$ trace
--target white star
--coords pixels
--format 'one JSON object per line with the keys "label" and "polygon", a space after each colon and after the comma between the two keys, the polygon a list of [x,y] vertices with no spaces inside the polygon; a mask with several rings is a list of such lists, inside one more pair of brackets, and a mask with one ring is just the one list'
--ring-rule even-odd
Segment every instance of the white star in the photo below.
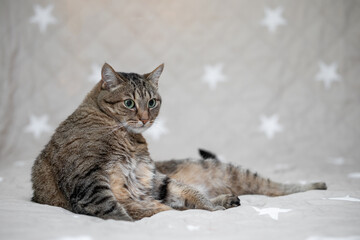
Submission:
{"label": "white star", "polygon": [[165,126],[165,120],[160,118],[158,118],[154,123],[144,134],[150,137],[155,140],[159,140],[162,134],[163,135],[168,133],[168,129]]}
{"label": "white star", "polygon": [[16,161],[14,164],[14,166],[21,167],[25,166],[26,163],[23,161]]}
{"label": "white star", "polygon": [[189,231],[195,231],[200,229],[200,227],[198,226],[188,225],[187,228]]}
{"label": "white star", "polygon": [[360,199],[350,197],[349,195],[348,195],[344,197],[334,198],[327,198],[330,200],[334,200],[347,201],[360,202]]}
{"label": "white star", "polygon": [[226,155],[219,154],[221,155],[217,155],[217,158],[222,162],[227,162],[227,160],[225,156]]}
{"label": "white star", "polygon": [[350,178],[360,178],[360,172],[352,172],[354,173],[349,173],[348,176]]}
{"label": "white star", "polygon": [[331,158],[329,161],[329,163],[340,166],[340,165],[344,165],[345,161],[345,159],[341,157],[336,157],[338,158]]}
{"label": "white star", "polygon": [[211,90],[215,90],[218,82],[222,82],[226,80],[226,78],[222,72],[223,65],[221,64],[216,64],[216,65],[209,66],[211,65],[206,65],[204,68],[204,74],[202,78],[203,82],[207,83],[209,86]]}
{"label": "white star", "polygon": [[259,212],[259,215],[269,215],[272,219],[277,220],[278,220],[278,217],[279,213],[284,213],[292,211],[291,209],[287,209],[273,208],[266,208],[260,209],[256,207],[252,207],[258,212]]}
{"label": "white star", "polygon": [[4,181],[3,180],[2,176],[1,178],[0,176],[0,182]]}
{"label": "white star", "polygon": [[92,240],[92,237],[88,236],[68,236],[64,237],[58,238],[58,240]]}
{"label": "white star", "polygon": [[39,117],[32,115],[30,117],[30,123],[26,126],[25,131],[33,134],[35,138],[39,138],[42,133],[45,132],[51,132],[51,128],[47,122],[48,121],[48,117],[49,116],[45,115]]}
{"label": "white star", "polygon": [[90,75],[88,77],[88,81],[94,83],[98,83],[100,81],[101,77],[101,66],[97,64],[93,63],[91,67],[92,70]]}
{"label": "white star", "polygon": [[299,184],[304,185],[308,184],[306,183],[308,182],[304,180],[300,180],[299,183]]}
{"label": "white star", "polygon": [[278,116],[275,114],[269,117],[263,116],[260,117],[261,123],[261,125],[258,130],[264,132],[268,139],[272,139],[273,138],[275,133],[277,132],[281,132],[283,131],[283,127],[279,124],[278,120],[279,120]]}
{"label": "white star", "polygon": [[34,16],[30,18],[30,22],[33,23],[38,24],[41,32],[44,33],[46,30],[49,24],[55,24],[57,21],[57,19],[51,15],[51,13],[54,7],[52,4],[51,4],[44,8],[40,7],[42,6],[36,5],[34,7],[35,14]]}
{"label": "white star", "polygon": [[353,236],[337,237],[332,237],[316,236],[311,236],[305,239],[308,240],[360,240],[360,236]]}
{"label": "white star", "polygon": [[340,77],[337,72],[337,64],[335,63],[330,64],[332,65],[326,65],[325,63],[321,62],[319,62],[319,70],[316,76],[316,80],[319,81],[323,81],[326,89],[328,89],[331,87],[331,83],[336,81],[340,81]]}
{"label": "white star", "polygon": [[276,164],[274,167],[274,172],[284,172],[289,171],[294,167],[288,164],[284,164],[278,163],[280,164]]}
{"label": "white star", "polygon": [[344,164],[345,163],[345,159],[341,157],[336,157],[338,158],[332,158],[329,162],[334,165],[338,165],[339,166]]}
{"label": "white star", "polygon": [[278,26],[287,24],[286,23],[286,21],[282,16],[283,8],[281,7],[277,7],[276,9],[264,8],[265,16],[263,20],[261,21],[261,25],[262,25],[266,26],[271,33],[275,33]]}

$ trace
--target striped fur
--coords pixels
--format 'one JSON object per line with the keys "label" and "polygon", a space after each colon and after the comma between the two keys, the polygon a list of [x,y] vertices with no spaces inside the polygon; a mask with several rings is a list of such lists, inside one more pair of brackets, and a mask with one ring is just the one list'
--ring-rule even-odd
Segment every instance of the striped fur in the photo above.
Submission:
{"label": "striped fur", "polygon": [[[312,189],[324,189],[326,185],[319,183],[313,186],[285,185],[274,183],[230,164],[223,164],[213,154],[203,150],[200,153],[203,158],[197,161],[187,160],[175,160],[155,163],[150,157],[146,142],[141,133],[151,126],[160,112],[161,98],[158,92],[158,80],[163,69],[163,64],[150,73],[142,75],[131,73],[115,72],[110,65],[104,64],[102,71],[102,79],[86,97],[82,103],[56,130],[51,139],[37,158],[32,168],[33,202],[62,207],[76,213],[99,217],[105,219],[112,219],[132,221],[151,216],[159,212],[174,209],[182,210],[192,208],[214,211],[241,205],[237,196],[241,194],[258,193],[274,196]],[[126,105],[126,100],[132,100],[134,104]]]}
{"label": "striped fur", "polygon": [[156,167],[158,171],[170,177],[195,188],[196,188],[209,198],[215,198],[220,195],[227,194],[236,196],[248,194],[258,194],[270,196],[280,196],[300,192],[317,189],[323,190],[327,188],[325,183],[297,184],[283,184],[274,182],[267,178],[263,178],[256,173],[241,168],[230,163],[223,163],[219,161],[215,154],[203,150],[198,151],[203,158],[199,160],[188,159],[180,160],[175,160],[156,162]]}
{"label": "striped fur", "polygon": [[[158,115],[161,103],[161,98],[157,91],[157,79],[152,79],[151,73],[143,75],[132,73],[116,73],[109,65],[105,64],[102,71],[102,79],[87,96],[83,102],[56,130],[50,141],[35,161],[32,171],[32,178],[34,194],[32,200],[36,202],[62,207],[74,212],[109,219],[133,220],[152,215],[160,211],[169,210],[169,207],[153,197],[158,187],[164,189],[164,186],[157,186],[154,178],[158,178],[154,164],[149,155],[145,139],[139,133],[150,127]],[[132,99],[136,105],[136,109],[129,109],[123,104],[125,99]],[[151,109],[147,107],[149,99],[156,99],[157,105]],[[162,65],[154,71],[162,72]]]}

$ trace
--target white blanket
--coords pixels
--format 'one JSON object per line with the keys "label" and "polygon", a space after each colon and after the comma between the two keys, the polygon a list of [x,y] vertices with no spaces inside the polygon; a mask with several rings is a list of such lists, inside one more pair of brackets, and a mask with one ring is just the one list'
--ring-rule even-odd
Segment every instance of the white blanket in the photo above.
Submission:
{"label": "white blanket", "polygon": [[[314,240],[360,240],[360,192],[355,179],[345,178],[339,183],[333,183],[333,179],[340,178],[340,174],[325,178],[330,180],[329,191],[312,191],[274,198],[256,195],[240,196],[242,206],[222,211],[210,212],[202,210],[174,211],[163,212],[136,222],[127,222],[101,219],[73,213],[58,207],[37,204],[30,201],[31,194],[30,173],[31,161],[24,161],[0,170],[0,239],[22,239],[87,240],[114,239],[252,239],[291,239]],[[339,190],[339,186],[349,190]]]}

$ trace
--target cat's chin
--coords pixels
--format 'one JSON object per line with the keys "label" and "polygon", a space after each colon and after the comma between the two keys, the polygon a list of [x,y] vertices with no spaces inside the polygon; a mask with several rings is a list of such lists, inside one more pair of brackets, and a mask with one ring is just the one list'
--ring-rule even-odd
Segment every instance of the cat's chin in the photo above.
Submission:
{"label": "cat's chin", "polygon": [[149,127],[145,126],[141,127],[133,127],[127,126],[126,128],[128,132],[133,133],[140,134],[147,130]]}

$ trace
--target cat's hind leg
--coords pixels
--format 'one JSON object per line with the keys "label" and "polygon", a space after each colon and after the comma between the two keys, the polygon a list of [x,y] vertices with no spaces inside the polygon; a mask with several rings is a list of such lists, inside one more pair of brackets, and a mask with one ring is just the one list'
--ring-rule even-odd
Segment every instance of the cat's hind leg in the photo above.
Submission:
{"label": "cat's hind leg", "polygon": [[181,210],[190,209],[202,209],[210,211],[222,210],[226,209],[220,204],[215,204],[220,202],[220,198],[214,200],[214,203],[199,191],[191,186],[185,184],[174,179],[170,179],[167,188],[167,193],[164,199],[164,203],[170,206],[175,209]]}
{"label": "cat's hind leg", "polygon": [[135,220],[139,220],[145,217],[150,217],[156,214],[165,211],[172,210],[174,209],[156,200],[150,200],[150,199],[142,201],[134,201],[130,199],[129,199],[123,204],[126,209],[129,215]]}

